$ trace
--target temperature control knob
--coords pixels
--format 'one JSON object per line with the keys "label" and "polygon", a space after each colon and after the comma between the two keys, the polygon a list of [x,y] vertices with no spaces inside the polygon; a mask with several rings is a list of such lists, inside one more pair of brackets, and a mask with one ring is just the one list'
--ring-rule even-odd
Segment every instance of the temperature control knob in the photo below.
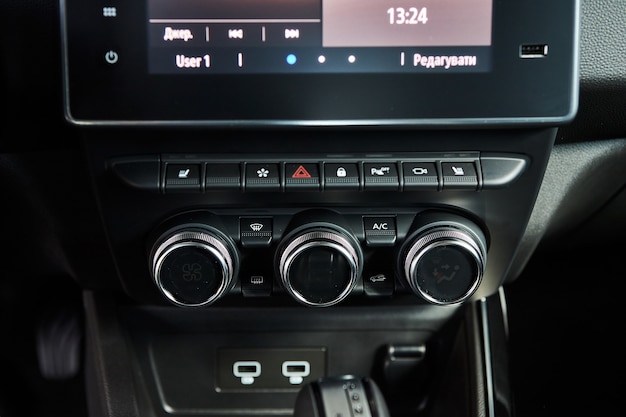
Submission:
{"label": "temperature control knob", "polygon": [[278,273],[282,283],[288,293],[303,305],[322,307],[337,304],[349,295],[361,274],[363,265],[363,256],[357,240],[351,233],[335,225],[311,225],[298,229],[286,237],[277,254]]}
{"label": "temperature control knob", "polygon": [[478,287],[484,274],[486,262],[486,245],[484,233],[473,223],[461,217],[447,214],[442,214],[435,217],[425,216],[426,222],[413,233],[409,237],[403,248],[400,267],[401,273],[413,292],[434,304],[452,304],[464,301],[471,297]]}
{"label": "temperature control knob", "polygon": [[182,227],[164,234],[157,242],[153,249],[151,257],[152,276],[157,286],[167,299],[176,305],[194,307],[211,304],[230,290],[238,265],[238,258],[234,243],[220,231],[211,227],[196,227]]}

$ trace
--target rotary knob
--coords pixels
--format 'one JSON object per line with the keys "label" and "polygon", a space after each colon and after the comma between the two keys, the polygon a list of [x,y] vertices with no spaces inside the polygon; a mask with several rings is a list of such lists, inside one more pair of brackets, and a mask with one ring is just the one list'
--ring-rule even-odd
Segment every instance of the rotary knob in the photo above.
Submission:
{"label": "rotary knob", "polygon": [[337,304],[346,298],[354,288],[361,274],[363,265],[363,256],[357,240],[352,234],[340,227],[333,225],[312,225],[301,228],[287,236],[279,249],[277,256],[278,274],[286,291],[302,304],[309,306],[323,307]]}
{"label": "rotary knob", "polygon": [[443,305],[459,303],[469,299],[479,286],[485,271],[486,259],[486,239],[480,228],[471,222],[459,216],[444,214],[428,221],[409,236],[402,252],[400,270],[406,281],[413,292],[431,303]]}
{"label": "rotary knob", "polygon": [[232,286],[238,267],[238,256],[234,243],[220,231],[211,227],[182,227],[164,234],[154,247],[151,257],[152,276],[158,288],[167,299],[178,306],[197,307],[211,304],[228,292]]}

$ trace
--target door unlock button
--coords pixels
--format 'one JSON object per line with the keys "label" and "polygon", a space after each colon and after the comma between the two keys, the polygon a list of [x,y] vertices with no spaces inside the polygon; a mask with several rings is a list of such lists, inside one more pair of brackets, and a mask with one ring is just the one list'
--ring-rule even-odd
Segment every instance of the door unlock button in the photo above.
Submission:
{"label": "door unlock button", "polygon": [[357,163],[327,163],[324,167],[325,190],[358,190],[360,185],[359,171]]}

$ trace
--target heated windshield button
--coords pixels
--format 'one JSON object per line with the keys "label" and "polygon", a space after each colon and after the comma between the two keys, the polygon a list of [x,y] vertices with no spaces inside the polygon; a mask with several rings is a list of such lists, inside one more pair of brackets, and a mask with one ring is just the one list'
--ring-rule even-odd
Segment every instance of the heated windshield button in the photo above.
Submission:
{"label": "heated windshield button", "polygon": [[395,163],[366,163],[363,165],[364,175],[364,186],[366,190],[370,190],[374,189],[379,190],[388,190],[397,191],[399,188],[399,180],[398,171]]}
{"label": "heated windshield button", "polygon": [[255,163],[246,165],[246,190],[253,191],[280,191],[280,173],[279,164],[276,163],[260,164]]}
{"label": "heated windshield button", "polygon": [[454,189],[467,189],[476,190],[478,186],[478,180],[476,168],[473,162],[444,162],[440,165],[442,166],[443,182],[443,188],[447,190]]}
{"label": "heated windshield button", "polygon": [[439,186],[439,182],[435,162],[403,162],[403,169],[404,189],[408,191],[415,190],[437,190]]}
{"label": "heated windshield button", "polygon": [[167,164],[165,182],[165,191],[200,191],[201,185],[200,164]]}

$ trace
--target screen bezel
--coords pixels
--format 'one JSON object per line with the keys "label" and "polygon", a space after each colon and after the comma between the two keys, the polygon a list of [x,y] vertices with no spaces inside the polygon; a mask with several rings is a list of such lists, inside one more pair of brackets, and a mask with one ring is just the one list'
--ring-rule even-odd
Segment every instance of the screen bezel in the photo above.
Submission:
{"label": "screen bezel", "polygon": [[[551,125],[565,123],[574,117],[578,103],[578,1],[554,2],[531,0],[522,3],[494,0],[492,38],[491,71],[485,73],[379,74],[286,74],[150,75],[147,66],[147,30],[141,30],[146,24],[146,2],[135,2],[126,6],[125,13],[112,24],[103,21],[97,13],[99,5],[92,1],[61,0],[65,116],[69,122],[80,125],[205,125],[230,126],[419,126]],[[550,46],[547,57],[533,59],[520,58],[519,48],[526,44],[544,44]],[[132,57],[112,66],[104,63],[103,54],[109,48],[116,48],[122,56]]]}

